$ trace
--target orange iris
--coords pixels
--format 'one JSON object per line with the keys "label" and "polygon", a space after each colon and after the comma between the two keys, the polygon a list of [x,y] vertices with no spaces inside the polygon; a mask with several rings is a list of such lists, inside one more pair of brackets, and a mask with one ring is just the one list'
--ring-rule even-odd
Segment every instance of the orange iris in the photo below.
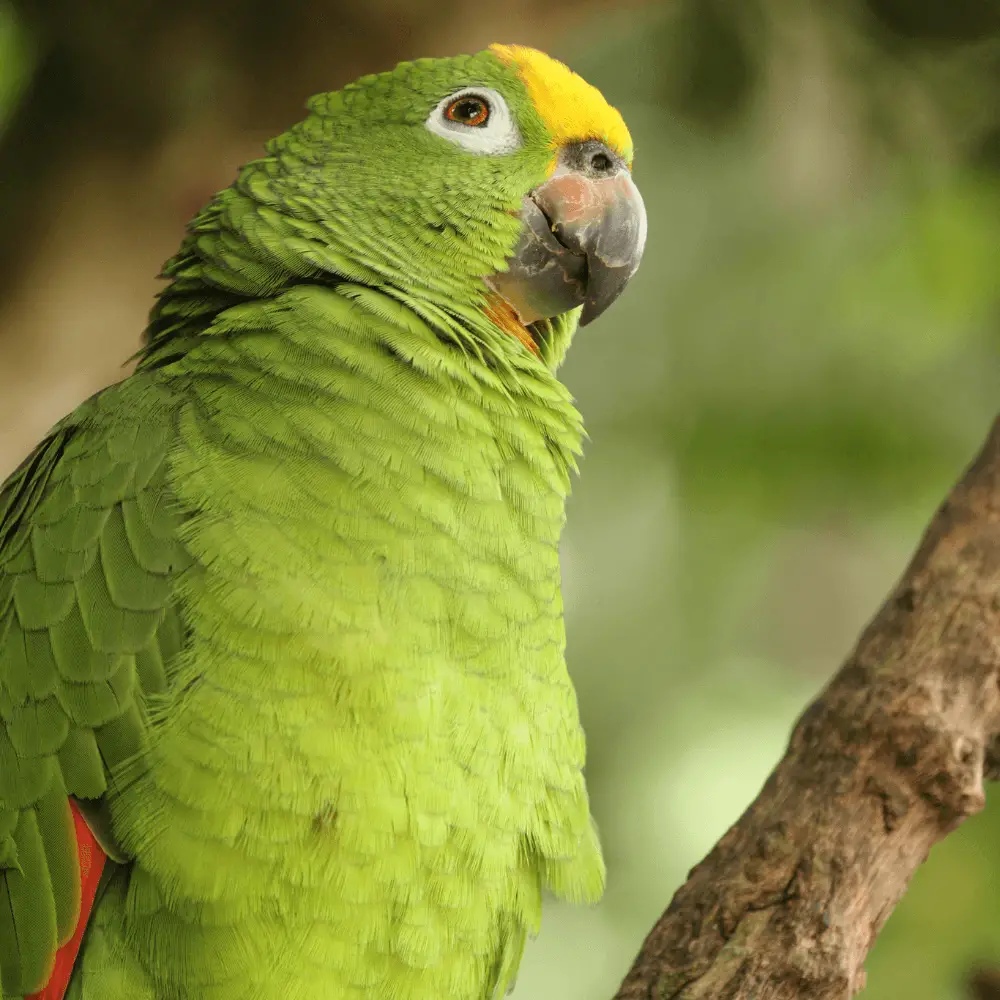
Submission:
{"label": "orange iris", "polygon": [[484,125],[488,120],[490,113],[490,108],[482,99],[472,95],[467,95],[456,99],[448,105],[445,112],[447,119],[465,125],[475,127]]}

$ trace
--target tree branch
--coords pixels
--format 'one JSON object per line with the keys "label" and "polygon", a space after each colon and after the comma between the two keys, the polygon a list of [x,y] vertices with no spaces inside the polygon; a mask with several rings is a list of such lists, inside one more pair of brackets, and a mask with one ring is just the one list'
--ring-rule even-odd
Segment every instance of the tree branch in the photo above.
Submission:
{"label": "tree branch", "polygon": [[985,968],[977,970],[971,977],[968,984],[970,999],[975,1000],[1000,1000],[1000,970]]}
{"label": "tree branch", "polygon": [[864,986],[863,962],[877,935],[931,847],[984,805],[983,772],[996,773],[1000,758],[1000,428],[999,418],[980,454],[935,515],[909,567],[838,673],[796,724],[785,754],[753,803],[704,860],[696,866],[649,935],[615,1000],[847,1000]]}

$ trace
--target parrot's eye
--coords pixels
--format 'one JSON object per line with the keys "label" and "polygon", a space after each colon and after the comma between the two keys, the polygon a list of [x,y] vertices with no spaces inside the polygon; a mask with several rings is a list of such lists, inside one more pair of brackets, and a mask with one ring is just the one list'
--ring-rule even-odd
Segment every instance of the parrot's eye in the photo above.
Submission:
{"label": "parrot's eye", "polygon": [[512,152],[521,146],[520,134],[504,98],[492,88],[477,87],[473,89],[467,88],[449,95],[439,102],[424,123],[430,131],[474,153],[495,155]]}
{"label": "parrot's eye", "polygon": [[445,110],[446,117],[451,121],[460,123],[467,126],[478,127],[484,126],[488,121],[490,113],[489,105],[479,97],[470,95],[461,97],[451,102]]}

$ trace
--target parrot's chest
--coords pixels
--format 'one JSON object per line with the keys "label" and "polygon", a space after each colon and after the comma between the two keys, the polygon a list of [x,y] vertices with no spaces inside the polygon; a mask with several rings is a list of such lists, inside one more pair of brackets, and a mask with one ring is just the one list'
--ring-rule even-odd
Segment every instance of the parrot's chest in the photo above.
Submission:
{"label": "parrot's chest", "polygon": [[[218,730],[220,743],[239,751],[261,802],[309,821],[317,850],[370,849],[381,856],[393,837],[439,848],[461,826],[488,828],[505,841],[511,866],[556,771],[579,761],[575,701],[565,668],[557,540],[562,518],[562,497],[533,497],[534,511],[512,509],[503,495],[500,470],[463,469],[464,489],[447,488],[425,475],[372,490],[338,491],[318,468],[310,488],[330,501],[289,520],[282,529],[288,544],[275,561],[263,557],[252,518],[232,525],[231,549],[248,546],[228,564],[205,569],[201,584],[217,598],[211,613],[193,620],[192,648],[203,645],[204,683],[188,690],[177,717]],[[386,517],[385,494],[406,498]],[[217,636],[228,634],[233,642],[220,651]],[[240,569],[253,565],[253,577],[241,581]],[[240,708],[225,698],[238,692]]]}
{"label": "parrot's chest", "polygon": [[[138,863],[165,896],[178,900],[170,925],[233,969],[245,965],[241,949],[252,939],[260,957],[251,974],[256,998],[369,996],[366,984],[399,982],[399,995],[479,1000],[515,966],[526,934],[539,920],[541,888],[569,864],[580,866],[572,892],[580,896],[603,878],[582,782],[583,744],[573,691],[566,673],[557,548],[565,498],[522,459],[507,455],[488,437],[462,462],[429,461],[407,454],[373,465],[364,478],[345,475],[349,455],[298,464],[285,480],[280,522],[260,512],[259,497],[235,510],[211,509],[211,491],[192,527],[191,546],[199,563],[185,591],[191,677],[175,691],[170,721],[151,756],[150,778],[169,833],[152,841]],[[309,982],[288,986],[306,963]]]}

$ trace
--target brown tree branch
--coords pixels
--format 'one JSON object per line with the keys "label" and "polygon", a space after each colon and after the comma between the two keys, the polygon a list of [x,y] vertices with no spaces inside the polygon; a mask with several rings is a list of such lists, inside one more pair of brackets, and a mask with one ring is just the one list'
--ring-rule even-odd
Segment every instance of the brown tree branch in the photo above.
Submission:
{"label": "brown tree branch", "polygon": [[1000,418],[979,455],[936,514],[903,577],[830,684],[798,721],[785,754],[754,802],[705,859],[696,866],[646,940],[615,1000],[847,1000],[864,986],[863,962],[878,933],[932,846],[984,805],[984,769],[996,772],[1000,751]]}
{"label": "brown tree branch", "polygon": [[970,978],[968,984],[970,1000],[1000,1000],[1000,971],[990,968],[978,969]]}

